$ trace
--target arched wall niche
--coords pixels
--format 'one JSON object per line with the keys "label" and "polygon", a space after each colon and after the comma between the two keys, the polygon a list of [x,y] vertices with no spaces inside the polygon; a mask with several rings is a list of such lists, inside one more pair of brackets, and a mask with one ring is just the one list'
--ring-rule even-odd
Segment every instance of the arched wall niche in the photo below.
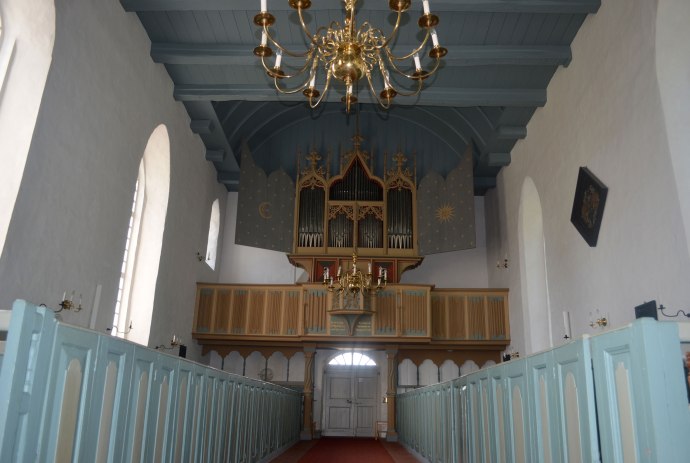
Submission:
{"label": "arched wall niche", "polygon": [[0,19],[1,23],[0,42],[0,143],[2,147],[2,169],[0,169],[0,251],[3,248],[20,186],[51,62],[55,37],[55,5],[53,0],[4,0],[0,5]]}
{"label": "arched wall niche", "polygon": [[170,143],[167,128],[163,123],[155,128],[150,136],[143,154],[143,160],[145,176],[145,187],[143,193],[143,208],[141,212],[141,228],[134,258],[131,294],[127,311],[128,325],[135,326],[125,338],[147,346],[150,333],[155,291],[159,268],[162,244],[168,207],[170,184]]}
{"label": "arched wall niche", "polygon": [[543,220],[541,203],[536,186],[530,177],[526,177],[523,182],[518,213],[518,240],[519,248],[523,321],[525,328],[526,349],[528,354],[544,350],[552,346],[545,251],[545,244],[543,228]]}

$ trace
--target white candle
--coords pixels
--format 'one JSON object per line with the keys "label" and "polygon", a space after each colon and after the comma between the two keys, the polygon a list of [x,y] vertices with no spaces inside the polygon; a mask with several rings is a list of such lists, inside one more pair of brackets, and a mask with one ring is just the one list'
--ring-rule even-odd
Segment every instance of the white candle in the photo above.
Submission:
{"label": "white candle", "polygon": [[279,50],[276,55],[275,68],[280,68],[282,60],[282,52]]}
{"label": "white candle", "polygon": [[434,28],[432,29],[431,30],[431,34],[432,42],[434,47],[438,47],[439,45],[438,37],[435,28]]}
{"label": "white candle", "polygon": [[337,276],[340,277],[342,272],[342,266],[339,265],[338,267]]}
{"label": "white candle", "polygon": [[61,301],[64,301],[66,297],[66,291],[63,291],[63,295]]}
{"label": "white candle", "polygon": [[261,12],[266,12],[267,10],[267,0],[261,0],[260,5],[261,3]]}
{"label": "white candle", "polygon": [[94,330],[96,328],[96,324],[98,311],[100,304],[101,293],[102,289],[102,285],[98,284],[96,287],[95,293],[93,301],[92,306],[91,316],[89,325],[90,329]]}
{"label": "white candle", "polygon": [[422,71],[421,70],[421,63],[418,54],[414,54],[413,58],[414,60],[416,70]]}
{"label": "white candle", "polygon": [[311,78],[309,86],[310,88],[314,88],[315,86],[316,74],[314,73]]}
{"label": "white candle", "polygon": [[571,336],[571,329],[569,312],[567,311],[563,311],[563,319],[565,336],[567,336],[570,340]]}
{"label": "white candle", "polygon": [[[430,13],[430,9],[429,0],[423,0],[423,7],[424,13],[425,15]],[[263,1],[265,0],[261,0]]]}
{"label": "white candle", "polygon": [[372,266],[371,262],[369,263],[368,264],[368,274],[371,274],[372,272]]}
{"label": "white candle", "polygon": [[267,44],[267,35],[266,31],[262,31],[262,35],[261,44],[262,46],[266,46]]}
{"label": "white candle", "polygon": [[379,266],[378,276],[380,280],[381,276],[382,278],[383,271],[383,267],[381,266]]}

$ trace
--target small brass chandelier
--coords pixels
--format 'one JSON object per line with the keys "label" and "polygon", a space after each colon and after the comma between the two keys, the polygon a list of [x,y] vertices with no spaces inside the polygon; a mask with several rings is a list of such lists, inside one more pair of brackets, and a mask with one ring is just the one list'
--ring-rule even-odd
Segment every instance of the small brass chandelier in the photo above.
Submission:
{"label": "small brass chandelier", "polygon": [[355,252],[352,257],[352,269],[343,275],[341,266],[338,267],[336,279],[330,273],[328,267],[324,268],[323,277],[323,284],[327,287],[328,291],[340,294],[346,291],[355,294],[362,293],[366,293],[372,290],[377,291],[386,287],[387,281],[387,269],[381,266],[378,268],[378,275],[375,285],[372,270],[372,264],[368,263],[368,269],[366,274],[359,270],[357,263],[357,256]]}
{"label": "small brass chandelier", "polygon": [[[344,0],[346,13],[343,25],[334,21],[328,27],[320,26],[313,35],[306,26],[302,11],[311,7],[311,0],[289,0],[289,5],[297,11],[302,29],[309,47],[301,53],[289,51],[278,43],[271,34],[270,29],[276,18],[267,11],[267,0],[261,0],[261,12],[254,17],[254,23],[263,28],[261,43],[254,50],[254,54],[259,57],[268,75],[274,79],[275,89],[284,94],[293,94],[301,91],[307,98],[311,108],[317,107],[328,93],[332,77],[345,84],[345,95],[341,99],[349,113],[351,105],[357,102],[357,82],[365,76],[374,99],[385,109],[389,108],[394,97],[398,95],[414,97],[421,92],[424,80],[438,70],[441,58],[447,54],[447,49],[440,46],[435,27],[440,19],[430,12],[429,1],[423,0],[423,12],[418,21],[419,27],[427,31],[419,46],[406,55],[397,56],[392,53],[391,46],[398,32],[402,14],[411,6],[411,0],[389,0],[389,8],[398,14],[395,25],[389,37],[366,21],[358,29],[355,20],[355,0]],[[435,61],[430,70],[423,70],[420,55],[430,38],[433,44],[427,55]],[[286,74],[282,67],[283,55],[301,60],[294,74]],[[392,79],[389,68],[398,76],[408,79],[413,83],[411,90],[404,89]],[[409,60],[415,67],[411,74],[404,71],[399,64]],[[300,82],[295,88],[283,87],[280,81],[293,79]],[[273,55],[272,45],[277,48],[274,66],[267,65],[266,58]],[[325,81],[317,87],[317,77],[325,73]],[[375,84],[373,74],[378,74]],[[382,89],[377,93],[376,86]]]}

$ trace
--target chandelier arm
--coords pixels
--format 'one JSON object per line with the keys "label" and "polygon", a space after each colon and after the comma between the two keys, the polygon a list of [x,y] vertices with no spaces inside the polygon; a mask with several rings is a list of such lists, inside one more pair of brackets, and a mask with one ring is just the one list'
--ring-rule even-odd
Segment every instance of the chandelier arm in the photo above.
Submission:
{"label": "chandelier arm", "polygon": [[383,100],[380,98],[375,89],[373,83],[371,76],[371,73],[367,73],[367,80],[369,85],[369,89],[371,93],[374,97],[380,106],[385,109],[389,109],[392,101],[391,99],[386,99],[387,103],[388,104],[384,104]]}
{"label": "chandelier arm", "polygon": [[312,46],[302,53],[296,53],[289,50],[284,47],[277,42],[270,33],[268,26],[264,25],[264,30],[266,33],[268,40],[277,48],[283,52],[283,54],[293,57],[300,58],[305,58],[310,55],[314,51],[314,47]]}
{"label": "chandelier arm", "polygon": [[388,61],[394,70],[400,75],[412,80],[421,80],[430,76],[434,74],[438,70],[440,63],[440,58],[436,58],[434,68],[430,71],[422,71],[421,75],[408,74],[400,70],[390,56],[387,55]]}
{"label": "chandelier arm", "polygon": [[423,50],[430,36],[430,31],[428,28],[424,38],[418,47],[408,54],[403,56],[397,56],[393,54],[389,47],[385,47],[386,53],[390,60],[403,61],[412,58],[416,54]]}
{"label": "chandelier arm", "polygon": [[330,82],[332,75],[332,71],[329,70],[327,74],[326,81],[322,92],[318,99],[317,99],[315,103],[313,103],[313,98],[309,96],[309,104],[311,109],[313,109],[317,107],[328,93],[330,89]]}
{"label": "chandelier arm", "polygon": [[299,87],[293,90],[283,89],[278,86],[278,80],[286,79],[290,79],[300,75],[304,73],[309,64],[309,60],[306,61],[305,66],[296,73],[291,75],[284,74],[280,76],[280,78],[275,75],[275,68],[271,68],[266,65],[265,59],[262,55],[261,61],[264,68],[269,75],[274,78],[274,84],[276,89],[280,92],[284,94],[292,94],[302,90],[306,88],[311,78],[311,72],[307,77],[306,82]]}
{"label": "chandelier arm", "polygon": [[400,75],[412,80],[416,80],[415,76],[411,74],[408,74],[400,70],[393,60],[387,55],[388,61],[389,63],[393,69],[395,71]]}
{"label": "chandelier arm", "polygon": [[299,19],[302,29],[305,34],[309,39],[310,42],[314,43],[315,38],[319,32],[320,29],[324,27],[324,26],[318,29],[317,30],[315,35],[312,35],[307,27],[302,14],[302,9],[300,4],[298,2],[298,6],[297,10]]}
{"label": "chandelier arm", "polygon": [[388,46],[393,40],[397,35],[399,28],[399,24],[400,26],[402,12],[398,11],[396,22],[392,31],[389,37],[387,38],[383,44],[377,47],[379,49],[388,49]]}
{"label": "chandelier arm", "polygon": [[404,97],[412,97],[417,95],[421,92],[423,85],[422,79],[416,79],[410,78],[413,80],[417,81],[417,89],[413,91],[409,92],[400,91],[398,86],[397,87],[391,83],[390,86],[392,89],[396,91],[397,95]]}

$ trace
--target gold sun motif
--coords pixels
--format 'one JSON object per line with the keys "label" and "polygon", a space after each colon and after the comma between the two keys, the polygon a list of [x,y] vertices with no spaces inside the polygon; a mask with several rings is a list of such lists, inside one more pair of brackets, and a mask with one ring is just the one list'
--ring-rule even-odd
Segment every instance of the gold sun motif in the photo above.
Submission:
{"label": "gold sun motif", "polygon": [[435,215],[436,218],[439,223],[444,223],[449,222],[453,219],[454,215],[454,207],[449,204],[445,204],[436,209]]}

